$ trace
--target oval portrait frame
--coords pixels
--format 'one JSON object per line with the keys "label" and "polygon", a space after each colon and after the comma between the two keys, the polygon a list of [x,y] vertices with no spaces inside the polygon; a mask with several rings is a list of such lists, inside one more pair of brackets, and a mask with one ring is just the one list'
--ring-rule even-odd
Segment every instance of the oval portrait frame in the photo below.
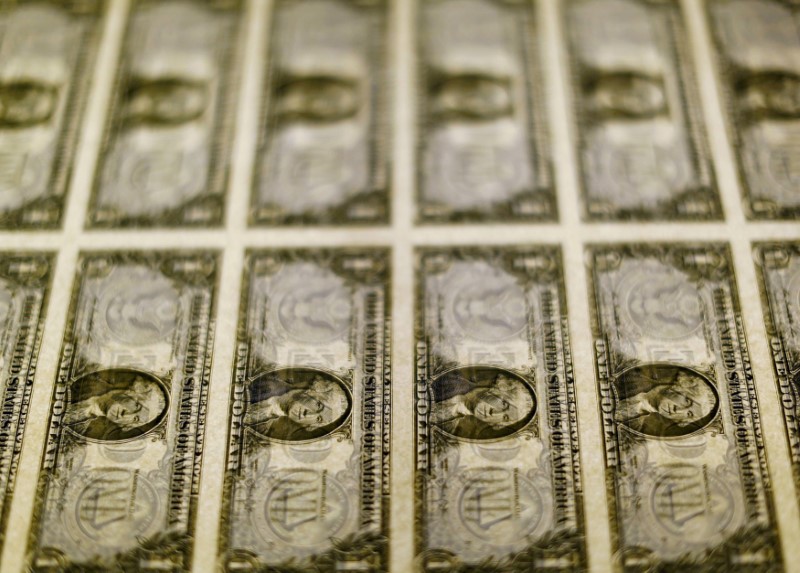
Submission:
{"label": "oval portrait frame", "polygon": [[646,363],[628,367],[620,372],[611,383],[611,387],[615,400],[615,411],[621,395],[618,388],[618,381],[624,377],[635,371],[640,371],[646,368],[683,370],[700,379],[709,387],[715,399],[714,406],[709,414],[702,418],[704,422],[686,433],[674,435],[657,435],[632,428],[628,423],[614,420],[616,424],[625,427],[626,431],[638,436],[651,440],[674,441],[702,434],[719,416],[721,408],[721,398],[719,390],[706,374],[686,365],[665,362],[663,363]]}
{"label": "oval portrait frame", "polygon": [[317,368],[300,366],[302,367],[283,367],[270,370],[251,377],[247,382],[246,391],[246,407],[244,413],[244,419],[252,406],[253,387],[263,380],[269,377],[279,377],[283,373],[301,373],[306,376],[320,376],[328,382],[336,385],[344,394],[346,401],[345,411],[333,422],[323,427],[325,431],[317,435],[294,439],[287,439],[267,434],[254,428],[254,424],[243,421],[243,425],[251,432],[263,439],[282,444],[297,444],[308,443],[326,438],[335,433],[345,426],[352,416],[354,399],[351,391],[340,377],[327,370]]}
{"label": "oval portrait frame", "polygon": [[[531,397],[532,401],[532,408],[521,420],[509,426],[514,428],[506,434],[483,438],[459,436],[442,428],[439,423],[429,422],[439,431],[454,439],[470,443],[481,444],[502,441],[515,436],[526,429],[538,414],[539,401],[533,384],[524,376],[508,369],[491,365],[469,365],[467,366],[460,366],[448,369],[432,378],[428,390],[430,398],[432,412],[437,402],[434,398],[434,385],[446,376],[461,371],[492,371],[496,374],[502,374],[521,384]],[[475,385],[475,389],[482,386]]]}
{"label": "oval portrait frame", "polygon": [[157,376],[151,372],[129,367],[115,367],[111,368],[102,368],[85,373],[72,380],[68,387],[65,414],[73,404],[73,388],[79,383],[104,373],[122,373],[137,376],[141,376],[157,387],[164,397],[164,407],[157,417],[147,424],[147,429],[139,434],[118,439],[101,439],[78,432],[69,426],[63,426],[72,434],[91,443],[106,444],[112,444],[132,442],[152,433],[164,423],[168,416],[171,398],[167,384]]}

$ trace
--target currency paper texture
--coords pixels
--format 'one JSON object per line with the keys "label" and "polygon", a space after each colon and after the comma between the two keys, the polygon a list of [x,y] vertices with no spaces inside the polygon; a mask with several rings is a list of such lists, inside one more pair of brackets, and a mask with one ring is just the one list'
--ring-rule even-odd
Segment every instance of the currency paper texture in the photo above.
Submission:
{"label": "currency paper texture", "polygon": [[228,179],[233,105],[236,93],[237,39],[241,0],[213,0],[190,2],[167,0],[135,0],[127,28],[106,132],[98,163],[88,224],[96,227],[195,226],[215,226],[222,222]]}
{"label": "currency paper texture", "polygon": [[745,570],[755,565],[765,569],[780,560],[755,384],[741,319],[736,283],[727,247],[709,244],[590,246],[596,370],[605,452],[611,520],[620,564],[623,571],[645,571],[657,567]]}
{"label": "currency paper texture", "polygon": [[0,340],[2,347],[0,354],[0,397],[2,404],[0,411],[0,491],[4,492],[0,499],[0,547],[3,541],[9,515],[10,504],[18,471],[25,426],[28,417],[38,354],[40,348],[43,320],[46,315],[46,306],[52,273],[53,256],[41,253],[31,254],[17,253],[13,255],[0,254]]}
{"label": "currency paper texture", "polygon": [[79,125],[99,40],[99,22],[103,9],[102,1],[73,0],[52,1],[43,2],[5,2],[0,4],[0,138],[0,227],[8,229],[53,229],[61,223],[65,197],[79,133]]}
{"label": "currency paper texture", "polygon": [[556,218],[556,203],[552,181],[546,125],[543,117],[536,17],[531,3],[498,0],[431,0],[420,4],[418,17],[419,53],[418,89],[419,125],[417,188],[420,222],[453,221],[522,221],[552,220]]}
{"label": "currency paper texture", "polygon": [[798,193],[798,155],[800,151],[800,30],[798,26],[798,7],[795,3],[776,0],[710,0],[707,4],[716,50],[722,89],[726,96],[732,142],[737,155],[740,182],[748,215],[756,219],[797,218],[800,214],[800,197]]}
{"label": "currency paper texture", "polygon": [[166,252],[147,254],[127,252],[85,255],[81,259],[51,405],[51,412],[29,542],[30,570],[43,572],[68,569],[87,571],[116,570],[184,571],[189,563],[202,461],[213,333],[214,293],[217,277],[217,257],[214,253]]}
{"label": "currency paper texture", "polygon": [[694,75],[679,3],[642,0],[566,0],[564,4],[573,71],[578,139],[578,162],[581,173],[584,213],[589,219],[684,220],[711,220],[721,218],[721,206],[702,125]]}
{"label": "currency paper texture", "polygon": [[422,571],[457,571],[470,566],[482,571],[510,571],[519,566],[577,572],[585,568],[583,508],[574,383],[560,255],[558,248],[458,248],[424,250],[417,254],[416,378],[414,383],[416,474],[415,524]]}
{"label": "currency paper texture", "polygon": [[800,428],[798,428],[798,395],[800,380],[800,242],[773,243],[759,243],[755,248],[755,258],[760,270],[760,282],[769,347],[772,355],[776,380],[780,396],[794,474],[794,482],[800,482]]}
{"label": "currency paper texture", "polygon": [[390,321],[388,316],[390,267],[387,250],[334,250],[250,252],[247,259],[230,407],[230,424],[221,545],[222,567],[227,571],[351,570],[378,571],[385,567],[388,552],[387,525],[389,502],[391,403]]}
{"label": "currency paper texture", "polygon": [[800,571],[800,32],[800,0],[0,0],[0,573],[776,573]]}
{"label": "currency paper texture", "polygon": [[349,225],[384,223],[388,220],[388,184],[386,106],[386,83],[387,67],[386,44],[388,4],[382,0],[278,0],[273,3],[271,46],[267,69],[262,126],[255,167],[250,221],[254,224],[322,224]]}

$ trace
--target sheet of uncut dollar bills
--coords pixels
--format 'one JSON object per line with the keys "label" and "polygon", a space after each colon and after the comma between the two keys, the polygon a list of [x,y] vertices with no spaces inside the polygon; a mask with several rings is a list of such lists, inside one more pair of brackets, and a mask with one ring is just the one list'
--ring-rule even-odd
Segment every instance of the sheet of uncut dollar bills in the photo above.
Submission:
{"label": "sheet of uncut dollar bills", "polygon": [[795,0],[0,0],[0,572],[292,573],[755,572],[800,571],[800,1]]}

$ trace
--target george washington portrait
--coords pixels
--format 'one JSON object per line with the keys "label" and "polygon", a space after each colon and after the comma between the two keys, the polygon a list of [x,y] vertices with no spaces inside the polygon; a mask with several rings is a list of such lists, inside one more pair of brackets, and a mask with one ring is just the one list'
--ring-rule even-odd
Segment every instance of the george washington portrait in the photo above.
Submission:
{"label": "george washington portrait", "polygon": [[490,440],[509,436],[521,429],[532,419],[535,413],[536,401],[532,390],[522,378],[508,371],[491,367],[468,367],[450,371],[435,379],[431,385],[432,402],[431,422],[445,432],[455,437],[476,440]]}
{"label": "george washington portrait", "polygon": [[70,386],[68,394],[68,403],[62,423],[73,432],[88,439],[99,441],[120,441],[135,438],[145,434],[157,426],[166,416],[168,408],[168,395],[162,383],[154,376],[140,371],[121,369],[110,369],[90,373],[74,381]]}
{"label": "george washington portrait", "polygon": [[351,399],[343,383],[327,372],[303,368],[288,368],[267,373],[257,378],[250,384],[245,423],[251,429],[264,437],[293,442],[316,439],[331,433],[343,424],[351,410]]}
{"label": "george washington portrait", "polygon": [[719,400],[716,390],[704,376],[688,368],[666,364],[652,364],[629,369],[621,375],[615,385],[617,400],[615,417],[617,422],[636,432],[653,437],[681,437],[702,429],[712,421],[719,409]]}

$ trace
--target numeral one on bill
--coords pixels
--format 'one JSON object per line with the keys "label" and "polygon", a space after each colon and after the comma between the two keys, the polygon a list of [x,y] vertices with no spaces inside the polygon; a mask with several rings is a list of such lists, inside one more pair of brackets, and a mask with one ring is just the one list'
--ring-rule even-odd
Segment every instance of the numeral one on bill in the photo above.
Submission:
{"label": "numeral one on bill", "polygon": [[581,181],[584,216],[591,220],[705,220],[722,218],[721,206],[701,118],[689,47],[679,3],[642,0],[569,0],[565,5],[565,21],[572,66],[578,161]]}
{"label": "numeral one on bill", "polygon": [[557,213],[541,87],[538,26],[534,2],[510,2],[503,0],[432,0],[419,3],[418,30],[419,67],[417,76],[418,106],[417,178],[418,219],[422,222],[460,221],[555,220]]}
{"label": "numeral one on bill", "polygon": [[78,134],[78,129],[99,40],[100,23],[104,5],[101,0],[47,0],[42,2],[22,1],[0,3],[0,147],[0,229],[51,229],[60,225]]}
{"label": "numeral one on bill", "polygon": [[796,486],[800,484],[800,405],[800,331],[800,242],[760,243],[755,245],[754,253],[759,275],[768,341],[772,356],[781,402]]}
{"label": "numeral one on bill", "polygon": [[253,251],[247,255],[232,388],[228,459],[225,481],[220,556],[223,571],[386,571],[388,566],[388,537],[390,453],[390,287],[389,251],[385,249],[300,250],[296,251]]}
{"label": "numeral one on bill", "polygon": [[97,165],[88,222],[92,227],[170,227],[219,225],[222,221],[228,177],[231,136],[239,60],[239,31],[242,18],[243,0],[134,0],[125,34],[103,143]]}
{"label": "numeral one on bill", "polygon": [[729,121],[731,138],[738,161],[738,173],[748,217],[759,219],[800,219],[800,94],[800,7],[796,2],[777,0],[709,0],[706,4]]}
{"label": "numeral one on bill", "polygon": [[388,78],[387,37],[388,0],[276,0],[273,5],[269,52],[265,73],[264,104],[254,173],[250,219],[254,225],[309,224],[340,225],[386,223],[389,215],[386,84]]}
{"label": "numeral one on bill", "polygon": [[211,361],[217,260],[215,253],[190,252],[86,254],[80,258],[54,392],[28,548],[29,568],[35,572],[120,570],[125,571],[186,571],[189,565],[202,459]]}
{"label": "numeral one on bill", "polygon": [[535,570],[586,571],[581,477],[575,394],[560,250],[552,247],[510,247],[494,249],[468,248],[426,248],[417,253],[415,421],[416,518],[417,562],[422,571],[466,571],[507,572]]}
{"label": "numeral one on bill", "polygon": [[53,255],[38,253],[0,253],[0,398],[2,405],[0,412],[0,550],[3,543],[18,466],[25,425],[28,417],[30,401],[50,285]]}
{"label": "numeral one on bill", "polygon": [[658,570],[701,571],[780,571],[781,555],[773,509],[754,380],[745,339],[729,248],[719,244],[661,244],[590,246],[588,254],[593,307],[593,329],[597,382],[604,443],[614,557],[619,571],[632,572]]}

